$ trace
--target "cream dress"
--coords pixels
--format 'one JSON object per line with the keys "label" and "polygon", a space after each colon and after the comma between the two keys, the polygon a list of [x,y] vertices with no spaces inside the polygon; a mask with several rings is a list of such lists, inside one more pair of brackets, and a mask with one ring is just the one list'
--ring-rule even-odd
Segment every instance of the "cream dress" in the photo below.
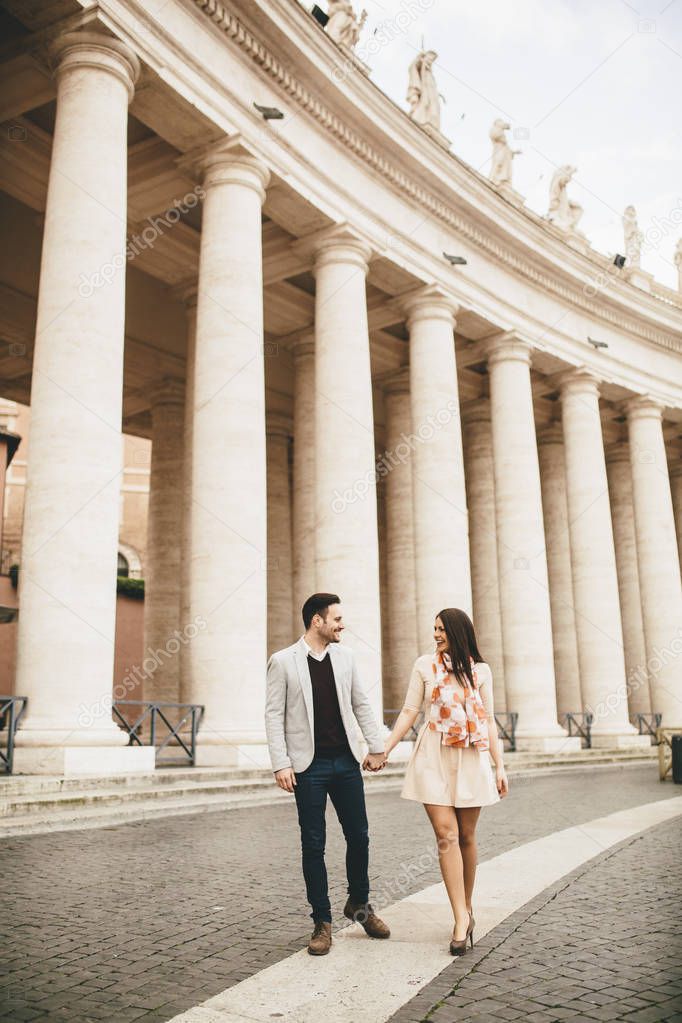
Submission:
{"label": "cream dress", "polygon": [[[404,709],[423,710],[425,718],[414,744],[414,748],[408,764],[401,797],[423,803],[460,807],[480,807],[499,802],[499,797],[488,750],[480,752],[475,746],[459,747],[442,745],[441,733],[428,728],[433,683],[432,654],[419,656],[415,662],[404,704]],[[475,664],[480,693],[489,724],[494,718],[492,674],[488,664],[482,662]]]}

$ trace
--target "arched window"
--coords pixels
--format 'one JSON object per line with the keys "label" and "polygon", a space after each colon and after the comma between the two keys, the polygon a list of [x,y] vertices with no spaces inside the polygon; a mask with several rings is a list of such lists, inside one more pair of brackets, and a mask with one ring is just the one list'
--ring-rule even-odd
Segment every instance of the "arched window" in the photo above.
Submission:
{"label": "arched window", "polygon": [[126,576],[133,579],[138,579],[142,578],[142,566],[140,557],[136,549],[128,544],[119,540],[118,547],[118,574]]}

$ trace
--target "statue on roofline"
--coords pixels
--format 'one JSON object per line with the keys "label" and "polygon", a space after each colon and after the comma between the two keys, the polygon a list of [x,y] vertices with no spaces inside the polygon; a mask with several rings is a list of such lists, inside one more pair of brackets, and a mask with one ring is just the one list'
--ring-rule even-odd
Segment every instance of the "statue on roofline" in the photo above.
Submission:
{"label": "statue on roofline", "polygon": [[357,44],[367,17],[367,11],[363,10],[359,18],[356,15],[350,0],[329,0],[328,9],[328,20],[326,26],[326,33],[338,44],[353,49]]}
{"label": "statue on roofline", "polygon": [[434,50],[422,50],[409,67],[407,99],[410,106],[410,115],[415,122],[424,126],[429,126],[440,132],[440,99],[432,67],[438,55]]}
{"label": "statue on roofline", "polygon": [[552,178],[550,186],[550,201],[547,217],[549,221],[565,231],[575,230],[583,212],[582,207],[568,197],[567,186],[578,168],[567,164],[557,169]]}
{"label": "statue on roofline", "polygon": [[627,205],[622,219],[624,234],[625,253],[627,258],[627,262],[630,267],[639,268],[641,257],[641,248],[644,237],[643,232],[638,228],[636,211],[634,205]]}
{"label": "statue on roofline", "polygon": [[493,144],[492,161],[489,177],[492,183],[498,186],[512,186],[512,165],[513,157],[520,154],[522,150],[512,150],[506,137],[506,131],[510,129],[510,124],[499,118],[494,121],[489,133],[489,136]]}

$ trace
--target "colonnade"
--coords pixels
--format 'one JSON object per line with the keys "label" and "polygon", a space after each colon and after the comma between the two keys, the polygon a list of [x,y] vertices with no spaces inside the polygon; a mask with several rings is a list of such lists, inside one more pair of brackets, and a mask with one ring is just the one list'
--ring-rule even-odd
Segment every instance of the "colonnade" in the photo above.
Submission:
{"label": "colonnade", "polygon": [[[261,218],[271,171],[242,138],[233,138],[184,157],[182,165],[205,189],[197,284],[185,293],[188,332],[186,381],[162,380],[151,396],[153,436],[145,643],[161,647],[178,634],[178,654],[150,676],[144,698],[181,699],[205,705],[198,762],[234,764],[262,759],[266,652],[298,637],[301,600],[316,588],[341,594],[347,633],[378,718],[386,705],[399,706],[412,657],[431,648],[432,617],[444,605],[471,610],[494,673],[497,709],[517,712],[519,749],[566,750],[579,745],[558,722],[560,712],[593,710],[593,745],[647,744],[630,722],[633,712],[660,711],[666,723],[682,723],[682,694],[675,659],[661,656],[681,634],[682,602],[676,528],[659,404],[636,395],[625,406],[630,442],[605,453],[599,406],[600,380],[585,368],[569,368],[557,378],[560,417],[537,437],[531,380],[532,346],[513,332],[496,333],[484,345],[490,394],[460,406],[455,349],[457,304],[431,284],[399,298],[409,334],[409,364],[383,382],[387,452],[409,439],[409,457],[395,459],[385,475],[385,528],[378,530],[374,410],[365,281],[373,253],[369,241],[349,225],[333,226],[296,243],[312,260],[316,289],[314,326],[293,343],[294,389],[291,417],[265,408]],[[112,678],[126,272],[83,299],[77,282],[125,247],[126,117],[139,66],[127,47],[111,38],[83,33],[56,42],[57,112],[45,225],[33,374],[31,451],[21,578],[17,692],[29,696],[29,709],[17,743],[17,770],[79,770],[96,761],[112,770],[143,769],[145,751],[127,749],[105,706]],[[645,678],[628,696],[627,677],[641,667]],[[386,601],[380,602],[380,557],[386,560]]]}

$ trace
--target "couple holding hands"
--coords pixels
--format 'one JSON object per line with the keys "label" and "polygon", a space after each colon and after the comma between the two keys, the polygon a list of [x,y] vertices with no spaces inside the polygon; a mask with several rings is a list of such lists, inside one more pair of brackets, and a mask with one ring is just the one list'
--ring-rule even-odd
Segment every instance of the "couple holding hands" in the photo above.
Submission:
{"label": "couple holding hands", "polygon": [[[473,939],[474,922],[472,900],[477,859],[475,832],[481,807],[495,803],[509,791],[494,717],[492,676],[479,651],[472,622],[464,611],[450,607],[438,613],[434,625],[434,652],[417,657],[402,709],[387,740],[383,739],[357,671],[353,651],[339,642],[345,625],[338,595],[318,592],[307,599],[302,609],[305,633],[294,645],[273,654],[268,663],[265,722],[272,766],[278,786],[295,795],[301,838],[303,874],[314,927],[307,949],[312,955],[328,954],[332,944],[331,913],[324,856],[327,796],[331,799],[345,836],[348,895],[343,915],[361,924],[369,937],[388,938],[391,932],[369,904],[369,833],[361,768],[381,771],[394,747],[404,738],[422,712],[424,717],[408,764],[401,797],[423,803],[436,836],[441,871],[454,914],[450,953],[462,956]],[[363,759],[358,739],[356,721],[370,750]]]}

